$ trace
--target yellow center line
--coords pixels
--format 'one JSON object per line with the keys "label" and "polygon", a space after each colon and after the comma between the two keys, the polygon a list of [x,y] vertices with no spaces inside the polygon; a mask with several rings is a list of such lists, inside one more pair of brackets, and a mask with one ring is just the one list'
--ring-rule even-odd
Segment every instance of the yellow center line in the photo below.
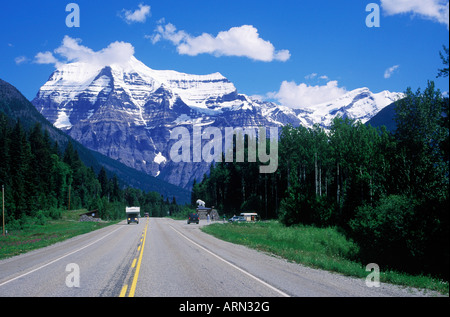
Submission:
{"label": "yellow center line", "polygon": [[119,297],[125,297],[128,286],[129,285],[124,285],[120,293]]}
{"label": "yellow center line", "polygon": [[139,258],[137,264],[136,270],[132,283],[128,297],[134,297],[136,289],[136,287],[140,271],[141,264],[144,250],[147,232],[147,230],[149,221],[148,219],[144,230],[142,247],[140,253]]}

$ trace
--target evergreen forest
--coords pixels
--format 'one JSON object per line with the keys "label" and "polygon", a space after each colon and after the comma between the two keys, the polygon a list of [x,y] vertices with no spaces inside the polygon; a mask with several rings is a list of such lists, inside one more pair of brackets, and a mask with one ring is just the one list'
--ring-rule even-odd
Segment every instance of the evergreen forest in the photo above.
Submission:
{"label": "evergreen forest", "polygon": [[103,167],[97,175],[92,167],[87,167],[81,160],[71,141],[62,152],[58,143],[52,141],[46,130],[42,128],[40,123],[35,124],[31,130],[27,131],[19,120],[14,122],[3,113],[0,113],[0,181],[4,188],[5,219],[6,227],[11,230],[22,228],[24,224],[31,220],[39,224],[44,224],[47,219],[58,219],[61,215],[63,210],[72,210],[85,209],[89,211],[97,210],[102,220],[116,220],[125,218],[125,206],[140,206],[142,215],[147,212],[151,216],[166,216],[180,211],[181,207],[177,205],[176,198],[170,200],[155,192],[147,192],[122,184],[115,175],[109,176]]}
{"label": "evergreen forest", "polygon": [[[436,89],[433,81],[429,81],[426,88],[413,91],[409,87],[405,93],[405,98],[395,102],[395,130],[389,132],[384,126],[377,128],[345,118],[336,118],[330,128],[326,130],[317,125],[312,128],[285,126],[279,139],[279,168],[275,174],[259,174],[259,163],[216,163],[200,183],[193,183],[192,202],[200,198],[231,216],[243,212],[258,212],[263,219],[278,219],[286,226],[306,225],[337,228],[360,246],[359,259],[362,263],[378,263],[386,268],[397,269],[415,274],[431,274],[448,280],[449,265],[449,99]],[[439,71],[439,76],[448,76],[448,48],[445,57],[441,52],[441,57],[447,67]]]}

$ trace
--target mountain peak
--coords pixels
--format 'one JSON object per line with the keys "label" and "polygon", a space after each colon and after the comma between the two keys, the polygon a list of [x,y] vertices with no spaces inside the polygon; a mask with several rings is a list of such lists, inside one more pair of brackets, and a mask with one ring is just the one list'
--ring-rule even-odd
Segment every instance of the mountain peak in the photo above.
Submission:
{"label": "mountain peak", "polygon": [[[104,65],[96,63],[77,62],[61,65],[54,71],[45,85],[41,87],[36,99],[42,99],[49,98],[59,104],[67,104],[71,101],[76,100],[78,96],[86,91],[99,78],[102,73],[107,77],[114,77],[115,89],[120,88],[130,94],[136,93],[141,95],[135,99],[142,107],[150,93],[154,92],[163,85],[174,92],[189,106],[201,108],[207,108],[206,103],[211,97],[218,97],[235,92],[236,88],[228,79],[218,72],[207,75],[193,75],[170,70],[153,70],[133,56],[128,60],[120,63],[114,63],[110,65]],[[96,99],[92,96],[91,100],[94,104]],[[100,89],[94,89],[96,93],[100,93]],[[53,93],[58,90],[57,96]],[[107,74],[105,69],[110,69]],[[141,88],[145,91],[138,92]]]}
{"label": "mountain peak", "polygon": [[336,116],[347,117],[352,119],[359,120],[363,123],[365,123],[387,106],[398,100],[403,98],[405,94],[392,92],[386,90],[379,93],[372,93],[369,88],[363,87],[348,92],[336,99],[332,101],[312,106],[305,110],[299,112],[299,118],[304,125],[311,127],[315,124],[320,124],[322,127],[327,128],[331,125],[332,121]]}
{"label": "mountain peak", "polygon": [[[233,84],[220,73],[204,75],[193,75],[170,70],[154,70],[132,56],[128,59],[108,65],[91,63],[73,63],[60,66],[40,90],[33,102],[34,106],[52,123],[89,148],[110,157],[138,170],[163,179],[173,184],[189,189],[194,179],[199,180],[209,169],[209,164],[175,164],[170,159],[170,132],[174,127],[181,126],[192,128],[193,124],[201,126],[253,128],[262,127],[279,127],[289,124],[293,126],[304,125],[308,127],[319,124],[326,128],[330,126],[332,119],[338,115],[366,121],[387,105],[395,101],[398,96],[394,93],[384,92],[375,95],[366,87],[349,91],[338,99],[303,110],[294,110],[274,103],[253,99],[238,92]],[[167,160],[160,160],[161,156]]]}

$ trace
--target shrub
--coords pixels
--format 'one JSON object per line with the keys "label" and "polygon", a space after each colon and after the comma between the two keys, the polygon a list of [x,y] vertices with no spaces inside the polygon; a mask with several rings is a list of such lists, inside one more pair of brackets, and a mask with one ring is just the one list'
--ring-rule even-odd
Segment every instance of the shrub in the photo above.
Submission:
{"label": "shrub", "polygon": [[282,200],[280,204],[279,219],[283,224],[289,227],[296,224],[310,224],[310,210],[311,208],[308,201],[308,197],[297,188],[289,189],[286,197]]}
{"label": "shrub", "polygon": [[36,215],[35,219],[34,219],[36,224],[41,225],[45,225],[47,220],[46,213],[44,211],[40,210],[39,210]]}
{"label": "shrub", "polygon": [[381,199],[379,203],[374,207],[367,205],[362,206],[357,209],[355,218],[351,220],[349,224],[354,238],[361,247],[361,258],[368,263],[373,262],[380,264],[384,264],[402,268],[414,257],[414,249],[418,242],[417,237],[412,230],[412,220],[414,219],[417,202],[405,196],[392,195]]}
{"label": "shrub", "polygon": [[49,216],[52,220],[56,220],[61,219],[62,215],[62,210],[55,207],[51,207],[48,212],[48,218]]}

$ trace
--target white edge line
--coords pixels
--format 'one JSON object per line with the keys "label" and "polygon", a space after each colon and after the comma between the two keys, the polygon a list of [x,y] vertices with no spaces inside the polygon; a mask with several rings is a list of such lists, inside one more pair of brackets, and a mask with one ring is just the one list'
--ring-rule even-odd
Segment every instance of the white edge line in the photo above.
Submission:
{"label": "white edge line", "polygon": [[284,297],[289,297],[291,296],[269,284],[248,272],[233,264],[214,253],[200,245],[194,241],[185,236],[184,234],[180,232],[171,225],[169,225],[172,229],[184,238],[190,242],[203,250],[213,256],[234,268],[239,271],[243,273],[257,281],[269,288],[278,293]]}
{"label": "white edge line", "polygon": [[6,281],[0,284],[0,287],[5,285],[13,281],[21,278],[35,272],[60,260],[76,253],[86,248],[87,248],[109,236],[115,232],[122,228],[123,227],[120,227],[115,230],[104,236],[93,242],[67,254],[56,259],[39,267],[28,272]]}

